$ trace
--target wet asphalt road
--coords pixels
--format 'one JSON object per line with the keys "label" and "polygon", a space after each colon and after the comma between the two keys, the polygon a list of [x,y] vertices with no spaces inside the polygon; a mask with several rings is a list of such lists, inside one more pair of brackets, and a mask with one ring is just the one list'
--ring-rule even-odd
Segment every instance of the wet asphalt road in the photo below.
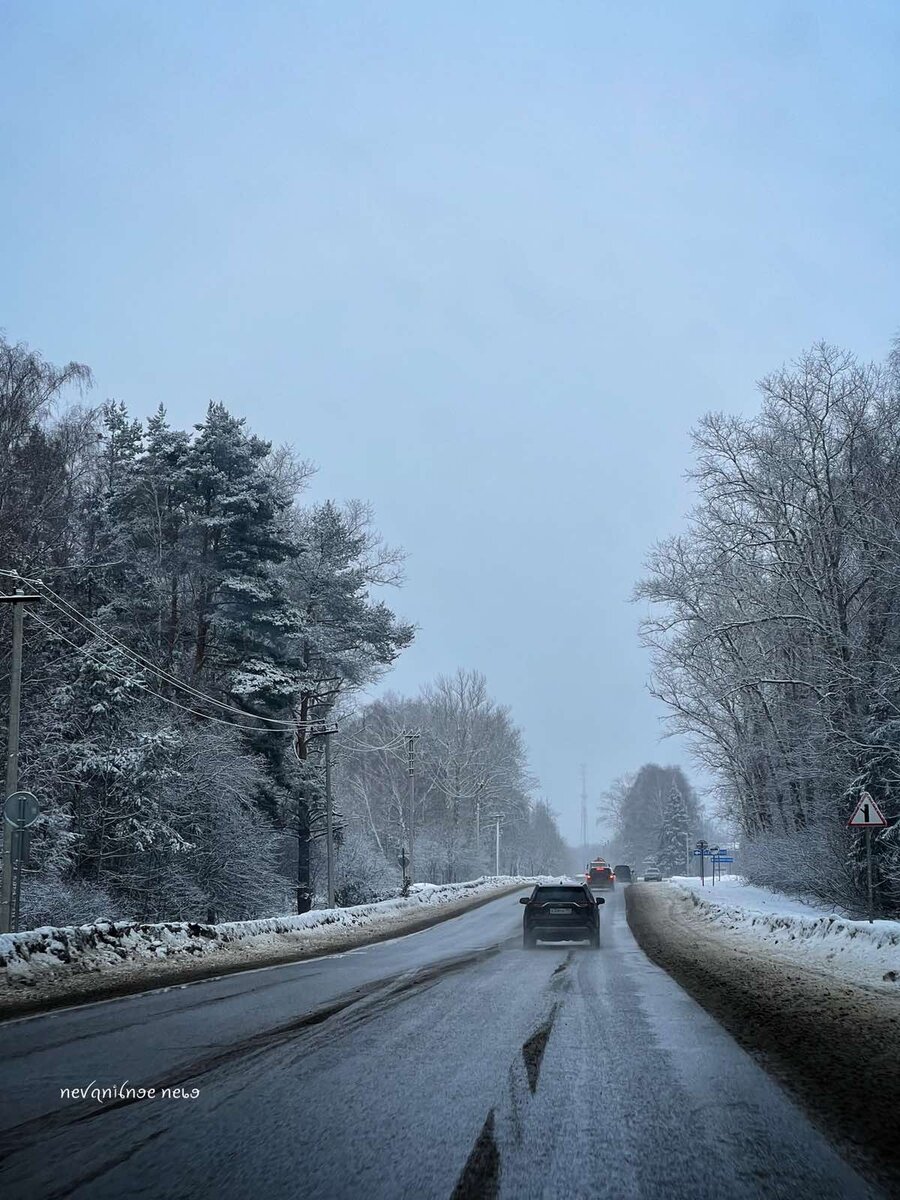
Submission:
{"label": "wet asphalt road", "polygon": [[[881,1195],[850,1169],[770,1078],[633,942],[619,892],[601,910],[602,948],[542,947],[529,953],[521,949],[521,907],[509,896],[418,934],[346,953],[0,1024],[0,1194],[5,1198],[213,1198],[441,1198],[581,1197],[842,1200]],[[60,1099],[60,1087],[122,1084],[200,1089],[196,1099],[161,1098],[116,1105]]]}

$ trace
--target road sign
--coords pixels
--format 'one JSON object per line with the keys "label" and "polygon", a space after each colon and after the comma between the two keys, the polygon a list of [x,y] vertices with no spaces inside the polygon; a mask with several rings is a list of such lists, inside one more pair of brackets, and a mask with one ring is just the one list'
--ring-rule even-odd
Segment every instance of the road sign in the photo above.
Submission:
{"label": "road sign", "polygon": [[36,797],[31,793],[23,791],[17,791],[7,797],[4,807],[6,820],[17,829],[25,829],[32,825],[38,818],[40,814],[40,806]]}
{"label": "road sign", "polygon": [[716,856],[715,862],[720,863],[733,863],[734,861],[733,857],[721,856]]}
{"label": "road sign", "polygon": [[868,896],[868,917],[869,923],[873,923],[874,913],[871,844],[871,833],[873,828],[881,828],[887,826],[888,822],[872,797],[867,791],[862,791],[853,813],[848,821],[848,826],[865,829],[866,841],[867,890]]}
{"label": "road sign", "polygon": [[855,809],[848,822],[849,827],[885,827],[888,822],[871,796],[868,792],[863,791]]}

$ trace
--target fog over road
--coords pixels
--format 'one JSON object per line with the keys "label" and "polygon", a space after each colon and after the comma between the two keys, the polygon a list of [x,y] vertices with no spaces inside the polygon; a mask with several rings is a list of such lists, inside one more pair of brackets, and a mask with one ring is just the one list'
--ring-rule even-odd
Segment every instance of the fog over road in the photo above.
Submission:
{"label": "fog over road", "polygon": [[[601,909],[602,949],[543,947],[529,953],[521,949],[521,908],[511,896],[416,934],[336,955],[14,1021],[1,1025],[0,1190],[5,1198],[236,1197],[526,1197],[809,1198],[843,1200],[880,1195],[847,1166],[783,1092],[684,991],[643,955],[626,926],[621,889]],[[199,1088],[199,1097],[99,1104],[59,1099],[61,1087],[122,1084]]]}

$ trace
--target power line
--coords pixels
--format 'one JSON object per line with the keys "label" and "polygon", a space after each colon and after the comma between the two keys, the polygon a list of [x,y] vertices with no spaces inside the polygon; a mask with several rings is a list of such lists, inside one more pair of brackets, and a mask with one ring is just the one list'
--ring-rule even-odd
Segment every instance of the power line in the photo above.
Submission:
{"label": "power line", "polygon": [[[115,677],[186,713],[233,728],[258,732],[296,733],[300,730],[318,729],[325,723],[322,719],[303,722],[281,720],[247,712],[218,700],[184,682],[130,648],[113,634],[98,625],[47,585],[43,580],[26,577],[16,572],[0,571],[0,575],[22,580],[42,589],[49,594],[44,597],[52,606],[77,627],[103,640],[140,666],[192,697],[239,716],[245,720],[261,720],[274,728],[260,728],[254,725],[227,720],[184,705],[111,667],[105,668]],[[350,753],[363,753],[395,750],[404,744],[406,734],[398,734],[394,740],[379,746],[339,743],[339,748]],[[32,614],[44,629],[81,653],[85,649],[39,618]]]}
{"label": "power line", "polygon": [[338,749],[347,750],[352,754],[368,754],[368,752],[375,750],[395,750],[405,742],[407,738],[407,734],[403,733],[390,742],[385,742],[384,745],[377,746],[367,745],[363,742],[359,742],[352,746],[347,742],[337,742]]}
{"label": "power line", "polygon": [[256,719],[283,729],[296,728],[297,722],[247,713],[233,705],[217,700],[175,676],[130,648],[113,634],[98,625],[56,594],[41,581],[36,581],[50,596],[44,596],[50,604],[81,629],[102,639],[139,665],[172,686],[199,700],[242,717]]}
{"label": "power line", "polygon": [[29,578],[14,572],[2,571],[1,574],[18,578],[43,589],[48,594],[43,598],[77,626],[116,647],[125,655],[166,682],[190,696],[247,720],[257,720],[276,727],[281,731],[294,731],[298,729],[317,726],[321,721],[301,722],[268,717],[247,712],[235,706],[218,700],[184,682],[143,656],[134,651],[114,635],[98,625],[51,589],[43,580]]}
{"label": "power line", "polygon": [[[50,572],[55,573],[66,571],[81,569],[99,569],[123,565],[126,563],[126,559],[122,559],[99,563],[79,563],[62,566],[46,566],[38,568],[43,572]],[[3,575],[15,578],[26,578],[16,573],[18,572],[0,571],[0,575]]]}
{"label": "power line", "polygon": [[[189,714],[232,728],[259,733],[274,733],[283,734],[289,731],[284,729],[262,728],[231,721],[185,706],[169,697],[165,696],[130,676],[107,666],[106,670],[115,677],[145,692],[159,700]],[[85,648],[76,643],[32,612],[29,616],[50,633],[78,651],[83,652]]]}

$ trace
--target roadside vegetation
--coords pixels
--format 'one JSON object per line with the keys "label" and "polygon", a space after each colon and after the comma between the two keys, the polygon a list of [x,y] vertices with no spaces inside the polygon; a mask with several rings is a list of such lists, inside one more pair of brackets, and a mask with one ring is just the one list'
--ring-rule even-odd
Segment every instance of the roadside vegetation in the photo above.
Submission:
{"label": "roadside vegetation", "polygon": [[710,413],[693,433],[697,502],[684,532],[655,546],[635,595],[648,606],[642,632],[656,665],[652,691],[668,706],[672,730],[689,737],[701,765],[717,779],[720,813],[741,831],[741,870],[752,880],[859,912],[865,908],[866,878],[862,838],[845,827],[860,790],[869,790],[892,824],[873,838],[876,908],[881,915],[900,915],[900,354],[898,347],[884,364],[863,364],[848,353],[823,343],[760,383],[761,409],[751,417]]}
{"label": "roadside vegetation", "polygon": [[[134,419],[120,401],[88,406],[91,372],[80,363],[56,367],[27,346],[0,339],[0,586],[41,595],[27,613],[19,787],[36,793],[42,806],[22,891],[22,928],[124,918],[139,920],[236,920],[309,908],[323,888],[323,724],[336,722],[335,780],[338,899],[350,905],[396,894],[401,885],[399,850],[408,833],[400,803],[407,789],[406,731],[418,729],[417,880],[447,882],[482,873],[493,864],[490,827],[477,839],[481,811],[503,823],[504,862],[522,869],[562,869],[566,854],[548,806],[536,802],[524,746],[508,712],[490,698],[484,678],[472,671],[434,684],[413,701],[393,697],[362,707],[362,689],[379,682],[416,633],[381,597],[402,582],[403,554],[386,545],[365,502],[310,502],[305,495],[314,468],[291,448],[272,446],[218,402],[192,430],[174,427],[162,406],[147,420]],[[7,717],[10,614],[0,612],[0,723]]]}
{"label": "roadside vegetation", "polygon": [[697,840],[703,838],[711,845],[728,845],[731,839],[729,832],[720,824],[710,819],[695,789],[682,768],[645,762],[637,771],[615,779],[603,796],[598,809],[597,823],[613,831],[604,846],[604,855],[612,861],[626,863],[639,871],[646,865],[657,865],[664,875],[691,873],[694,865],[692,851]]}

